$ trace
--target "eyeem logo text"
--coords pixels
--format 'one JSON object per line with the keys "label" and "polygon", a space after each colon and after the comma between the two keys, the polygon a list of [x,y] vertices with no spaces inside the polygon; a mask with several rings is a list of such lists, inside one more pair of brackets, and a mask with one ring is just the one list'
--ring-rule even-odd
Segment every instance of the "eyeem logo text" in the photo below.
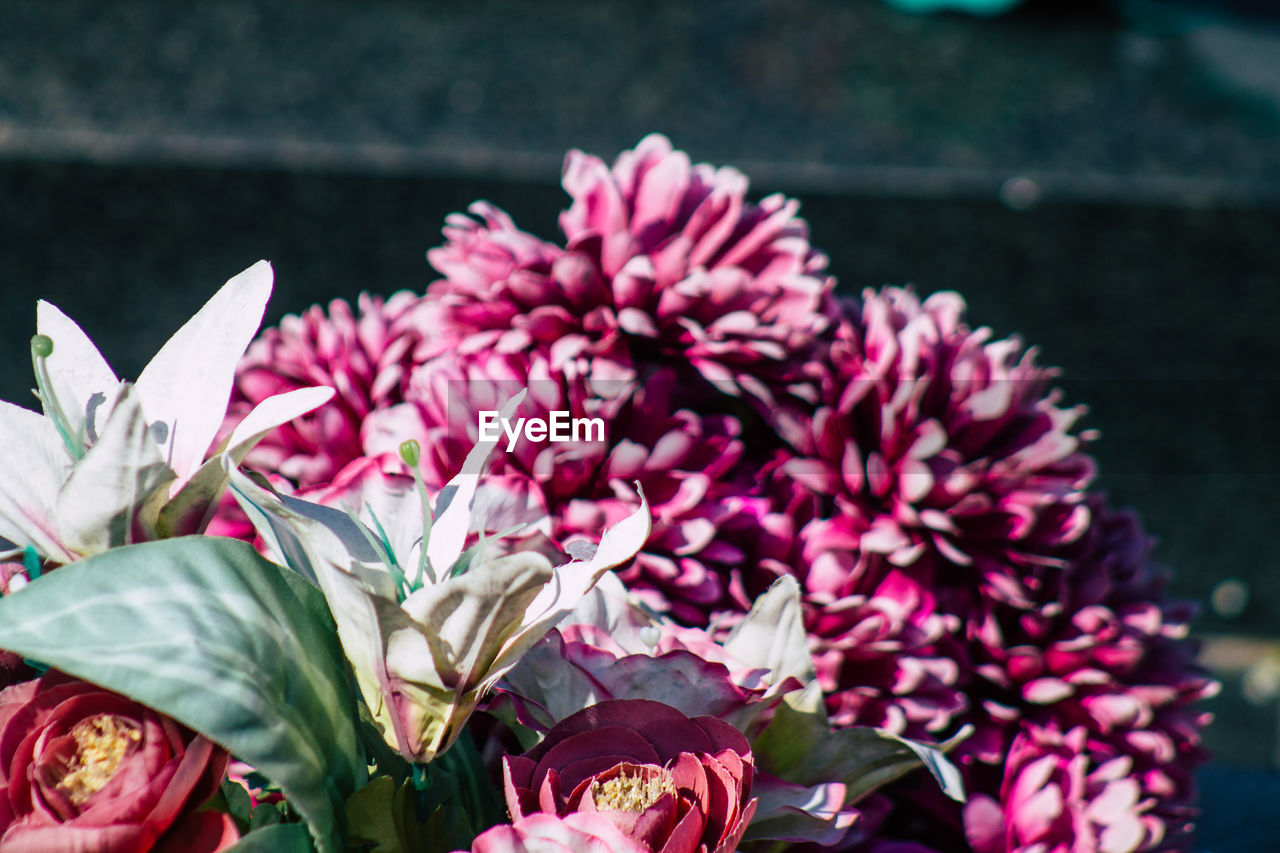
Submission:
{"label": "eyeem logo text", "polygon": [[479,441],[498,441],[503,433],[508,437],[507,451],[511,452],[522,433],[530,442],[556,442],[605,441],[605,424],[602,418],[572,418],[569,411],[551,410],[549,419],[535,417],[510,419],[501,417],[500,412],[492,410],[481,410],[478,415]]}

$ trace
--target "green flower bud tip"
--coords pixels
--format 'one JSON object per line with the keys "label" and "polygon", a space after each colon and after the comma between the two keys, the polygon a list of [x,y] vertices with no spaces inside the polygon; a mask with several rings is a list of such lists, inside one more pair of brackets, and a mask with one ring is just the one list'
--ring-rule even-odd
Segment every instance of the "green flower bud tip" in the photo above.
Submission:
{"label": "green flower bud tip", "polygon": [[415,440],[409,439],[400,444],[399,449],[399,455],[405,463],[412,468],[416,469],[421,459],[421,451],[419,443]]}
{"label": "green flower bud tip", "polygon": [[42,334],[37,334],[31,338],[31,347],[33,355],[39,358],[46,358],[50,357],[53,351],[53,342],[51,338]]}

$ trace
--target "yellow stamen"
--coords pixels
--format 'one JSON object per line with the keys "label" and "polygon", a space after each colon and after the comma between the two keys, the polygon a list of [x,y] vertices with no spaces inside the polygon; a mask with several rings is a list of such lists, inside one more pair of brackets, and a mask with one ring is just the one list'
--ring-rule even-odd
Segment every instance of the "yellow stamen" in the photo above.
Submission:
{"label": "yellow stamen", "polygon": [[640,775],[631,776],[624,772],[604,782],[596,781],[591,784],[591,793],[597,807],[602,810],[612,810],[639,813],[645,811],[665,794],[676,794],[675,787],[670,777],[665,773],[647,778]]}
{"label": "yellow stamen", "polygon": [[122,761],[142,738],[136,725],[105,714],[81,721],[70,732],[77,745],[76,754],[69,760],[66,772],[56,786],[63,791],[74,805],[82,805],[94,794],[102,789],[116,773]]}

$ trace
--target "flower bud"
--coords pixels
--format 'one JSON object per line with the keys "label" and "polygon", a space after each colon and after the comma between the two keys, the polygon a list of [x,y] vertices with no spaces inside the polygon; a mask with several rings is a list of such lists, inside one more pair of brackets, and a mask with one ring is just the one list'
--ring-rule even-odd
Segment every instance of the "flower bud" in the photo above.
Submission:
{"label": "flower bud", "polygon": [[411,468],[416,469],[420,463],[421,457],[421,451],[419,443],[415,440],[411,439],[403,442],[399,445],[399,454],[402,460]]}

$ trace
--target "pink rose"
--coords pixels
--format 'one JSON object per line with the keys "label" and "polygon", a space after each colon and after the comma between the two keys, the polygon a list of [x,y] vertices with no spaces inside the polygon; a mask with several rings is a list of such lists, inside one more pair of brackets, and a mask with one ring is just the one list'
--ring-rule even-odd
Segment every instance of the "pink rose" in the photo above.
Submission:
{"label": "pink rose", "polygon": [[36,680],[17,684],[0,692],[0,847],[7,853],[143,853],[147,851],[213,853],[231,846],[239,836],[230,816],[215,811],[195,811],[219,789],[228,755],[211,742],[154,711],[119,695],[53,671]]}
{"label": "pink rose", "polygon": [[735,849],[754,813],[757,801],[750,798],[754,764],[746,738],[735,728],[713,716],[690,718],[670,706],[648,700],[611,700],[585,709],[556,724],[538,746],[523,755],[503,758],[506,801],[516,826],[529,815],[542,812],[563,816],[578,812],[596,813],[608,819],[627,836],[655,853],[729,853]]}
{"label": "pink rose", "polygon": [[511,825],[494,826],[476,838],[471,849],[473,853],[536,853],[540,851],[555,850],[564,853],[645,853],[648,849],[626,835],[612,822],[598,814],[577,812],[562,818],[547,814],[534,814]]}

